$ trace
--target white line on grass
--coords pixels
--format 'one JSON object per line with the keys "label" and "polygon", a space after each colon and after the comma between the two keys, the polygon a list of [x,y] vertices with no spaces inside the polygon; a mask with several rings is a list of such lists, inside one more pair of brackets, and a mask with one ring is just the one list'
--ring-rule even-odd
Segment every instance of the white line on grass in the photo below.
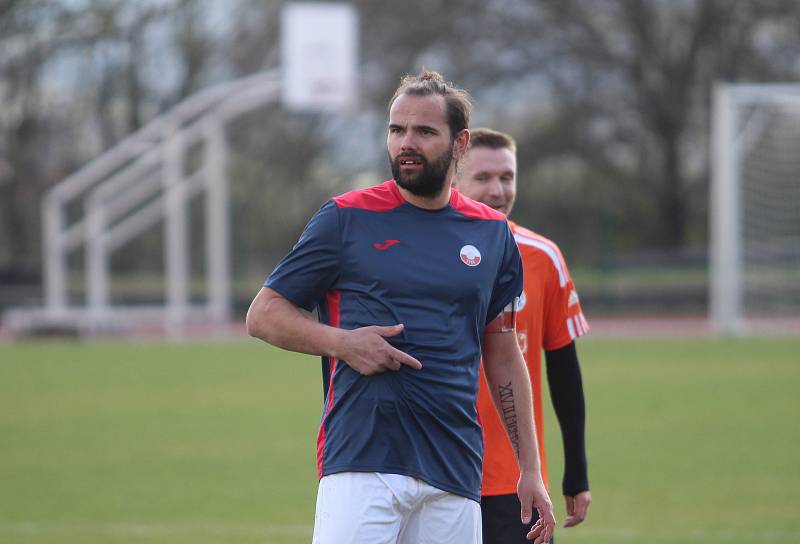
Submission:
{"label": "white line on grass", "polygon": [[785,531],[771,530],[738,532],[734,531],[688,530],[684,533],[677,532],[671,533],[666,533],[656,530],[651,532],[646,530],[625,528],[611,529],[594,529],[590,527],[577,527],[573,529],[561,529],[556,534],[569,534],[570,540],[580,541],[611,540],[615,542],[632,542],[665,543],[683,542],[687,543],[722,542],[745,542],[749,543],[766,542],[774,543],[787,542],[795,543],[800,542],[800,531]]}
{"label": "white line on grass", "polygon": [[[217,523],[154,523],[132,522],[80,523],[62,523],[28,522],[6,523],[0,522],[0,535],[94,535],[151,537],[156,536],[184,536],[201,535],[223,537],[289,536],[310,537],[314,527],[309,524],[247,524]],[[703,530],[689,530],[685,533],[664,533],[625,528],[611,529],[595,529],[585,526],[567,530],[559,530],[560,534],[568,533],[571,540],[579,541],[600,539],[621,542],[671,543],[676,542],[701,543],[706,542],[770,542],[774,543],[789,542],[800,542],[800,531],[780,531],[772,530],[743,532]]]}
{"label": "white line on grass", "polygon": [[0,523],[0,534],[26,535],[45,534],[85,534],[119,536],[175,536],[210,535],[223,537],[234,536],[254,537],[270,535],[279,536],[310,536],[313,531],[313,525],[297,524],[257,524],[169,523],[118,522],[96,523],[56,523],[34,522]]}

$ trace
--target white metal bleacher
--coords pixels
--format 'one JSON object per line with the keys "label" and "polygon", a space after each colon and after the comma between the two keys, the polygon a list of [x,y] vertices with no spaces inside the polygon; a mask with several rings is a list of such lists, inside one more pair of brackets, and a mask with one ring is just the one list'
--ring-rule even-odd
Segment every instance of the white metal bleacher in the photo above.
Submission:
{"label": "white metal bleacher", "polygon": [[[230,320],[231,306],[230,239],[226,125],[236,117],[280,99],[280,77],[277,69],[211,87],[188,98],[53,187],[45,196],[42,206],[43,228],[44,306],[36,308],[13,308],[4,315],[5,326],[16,332],[46,328],[68,328],[82,334],[125,329],[144,322],[161,322],[167,333],[179,333],[189,322],[224,323]],[[164,223],[165,299],[163,304],[144,306],[111,304],[110,255],[163,219]],[[188,214],[189,199],[205,190],[205,214],[206,300],[202,305],[190,305],[190,284]],[[70,304],[68,255],[81,248],[85,249],[85,300]],[[185,167],[188,151],[199,145],[202,149],[199,167],[187,176]],[[82,212],[74,219],[76,204],[81,205]]]}

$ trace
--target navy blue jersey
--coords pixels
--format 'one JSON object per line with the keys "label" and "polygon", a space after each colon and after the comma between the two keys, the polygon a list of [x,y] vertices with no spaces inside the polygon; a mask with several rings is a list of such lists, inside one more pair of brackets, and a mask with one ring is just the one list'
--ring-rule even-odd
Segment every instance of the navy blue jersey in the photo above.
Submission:
{"label": "navy blue jersey", "polygon": [[521,292],[523,279],[520,256],[504,215],[453,191],[449,206],[433,211],[416,207],[405,201],[393,180],[371,188],[347,193],[326,202],[310,221],[295,247],[278,265],[265,283],[297,306],[310,310],[317,307],[321,322],[345,329],[376,325],[387,326],[403,323],[404,332],[386,341],[422,362],[421,371],[409,367],[365,377],[335,358],[322,358],[329,377],[318,441],[318,476],[347,471],[396,473],[418,478],[440,489],[479,501],[483,445],[476,405],[482,339],[485,325]]}

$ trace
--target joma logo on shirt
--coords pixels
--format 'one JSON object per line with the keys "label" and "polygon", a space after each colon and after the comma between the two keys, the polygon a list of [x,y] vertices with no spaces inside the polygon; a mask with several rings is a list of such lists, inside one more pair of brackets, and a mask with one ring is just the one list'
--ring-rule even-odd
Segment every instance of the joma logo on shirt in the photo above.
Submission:
{"label": "joma logo on shirt", "polygon": [[374,243],[374,247],[378,249],[379,250],[383,251],[387,249],[393,245],[400,243],[400,240],[392,239],[387,239],[389,240],[385,240],[383,244],[379,243]]}

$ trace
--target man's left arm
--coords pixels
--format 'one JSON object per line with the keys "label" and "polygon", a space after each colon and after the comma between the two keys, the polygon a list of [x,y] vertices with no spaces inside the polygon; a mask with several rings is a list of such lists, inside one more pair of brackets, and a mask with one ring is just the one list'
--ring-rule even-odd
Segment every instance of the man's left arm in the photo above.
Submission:
{"label": "man's left arm", "polygon": [[581,374],[576,348],[574,341],[559,349],[545,351],[547,375],[553,406],[561,429],[565,460],[562,487],[566,502],[567,516],[564,526],[569,527],[581,523],[586,517],[591,499],[589,489],[585,448],[585,405]]}
{"label": "man's left arm", "polygon": [[502,326],[502,315],[487,325],[482,348],[483,362],[488,385],[497,410],[505,428],[517,457],[520,469],[520,479],[518,485],[518,493],[522,507],[521,522],[528,523],[532,517],[532,506],[538,509],[540,517],[529,534],[535,544],[550,541],[555,525],[552,504],[545,488],[541,475],[539,455],[533,420],[532,395],[529,376],[514,331],[505,331]]}

